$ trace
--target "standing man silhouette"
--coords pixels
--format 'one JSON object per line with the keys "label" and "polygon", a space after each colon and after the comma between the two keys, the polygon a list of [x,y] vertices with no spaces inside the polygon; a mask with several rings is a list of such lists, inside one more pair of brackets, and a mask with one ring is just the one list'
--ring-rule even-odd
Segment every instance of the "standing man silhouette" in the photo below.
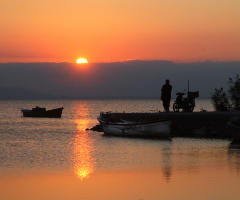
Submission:
{"label": "standing man silhouette", "polygon": [[166,112],[170,112],[169,111],[171,96],[172,86],[168,83],[171,82],[167,79],[165,84],[162,86],[161,93],[161,99],[163,102],[163,106]]}

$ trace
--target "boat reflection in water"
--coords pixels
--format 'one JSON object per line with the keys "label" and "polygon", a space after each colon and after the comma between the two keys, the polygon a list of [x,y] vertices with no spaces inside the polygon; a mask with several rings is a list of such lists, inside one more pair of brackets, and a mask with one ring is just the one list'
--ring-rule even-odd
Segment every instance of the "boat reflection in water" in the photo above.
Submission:
{"label": "boat reflection in water", "polygon": [[240,173],[240,144],[237,140],[237,143],[236,141],[232,141],[229,145],[228,152],[228,158],[229,166],[232,171],[236,171],[239,175]]}
{"label": "boat reflection in water", "polygon": [[91,173],[93,173],[94,169],[94,160],[92,154],[94,149],[93,142],[91,137],[89,137],[89,132],[85,131],[88,125],[88,120],[86,119],[78,119],[77,121],[76,119],[77,128],[74,139],[74,146],[73,144],[74,150],[74,174],[82,180],[85,178],[88,178]]}

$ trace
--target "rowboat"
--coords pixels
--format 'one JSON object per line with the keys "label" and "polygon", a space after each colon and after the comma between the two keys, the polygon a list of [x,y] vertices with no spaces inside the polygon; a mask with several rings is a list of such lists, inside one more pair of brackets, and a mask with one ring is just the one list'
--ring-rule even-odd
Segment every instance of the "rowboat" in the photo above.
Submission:
{"label": "rowboat", "polygon": [[109,135],[124,136],[133,136],[154,137],[159,137],[168,138],[170,137],[171,129],[171,121],[166,119],[150,120],[145,120],[147,119],[137,121],[129,119],[127,121],[120,118],[117,122],[116,120],[113,122],[102,115],[101,115],[97,118],[102,127],[105,134]]}
{"label": "rowboat", "polygon": [[233,141],[236,141],[240,142],[240,128],[239,124],[231,122],[226,123],[228,124],[231,129],[231,134]]}
{"label": "rowboat", "polygon": [[21,110],[23,114],[23,117],[31,117],[48,118],[61,118],[63,107],[50,110],[46,110],[46,108],[43,108],[36,106],[36,108],[32,108],[32,110],[27,109],[23,109]]}

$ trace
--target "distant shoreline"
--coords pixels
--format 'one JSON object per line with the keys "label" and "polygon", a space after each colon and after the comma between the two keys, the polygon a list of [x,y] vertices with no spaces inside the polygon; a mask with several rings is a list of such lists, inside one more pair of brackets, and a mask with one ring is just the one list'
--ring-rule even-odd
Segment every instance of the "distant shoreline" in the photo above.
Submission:
{"label": "distant shoreline", "polygon": [[[161,97],[156,98],[152,97],[153,98],[141,97],[101,97],[103,98],[97,97],[85,97],[83,98],[0,98],[0,101],[7,101],[24,100],[37,100],[35,101],[42,100],[157,100],[161,101],[160,98]],[[198,100],[212,100],[209,98],[198,98]],[[174,99],[171,99],[171,101],[175,101],[175,97]],[[196,100],[197,102],[197,99]]]}

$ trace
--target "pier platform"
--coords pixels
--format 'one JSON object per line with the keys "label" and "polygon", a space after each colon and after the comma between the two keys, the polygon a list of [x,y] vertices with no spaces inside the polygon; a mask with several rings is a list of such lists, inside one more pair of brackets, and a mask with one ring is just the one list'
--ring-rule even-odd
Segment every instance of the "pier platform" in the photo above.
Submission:
{"label": "pier platform", "polygon": [[[221,138],[231,138],[231,130],[227,123],[229,121],[235,119],[240,119],[240,111],[233,112],[171,112],[167,113],[163,112],[159,113],[108,113],[109,117],[113,120],[116,118],[122,118],[126,120],[128,119],[135,120],[146,119],[153,120],[164,119],[168,119],[172,121],[172,128],[171,133],[173,137],[198,137]],[[101,131],[101,127],[98,127],[97,131]]]}

